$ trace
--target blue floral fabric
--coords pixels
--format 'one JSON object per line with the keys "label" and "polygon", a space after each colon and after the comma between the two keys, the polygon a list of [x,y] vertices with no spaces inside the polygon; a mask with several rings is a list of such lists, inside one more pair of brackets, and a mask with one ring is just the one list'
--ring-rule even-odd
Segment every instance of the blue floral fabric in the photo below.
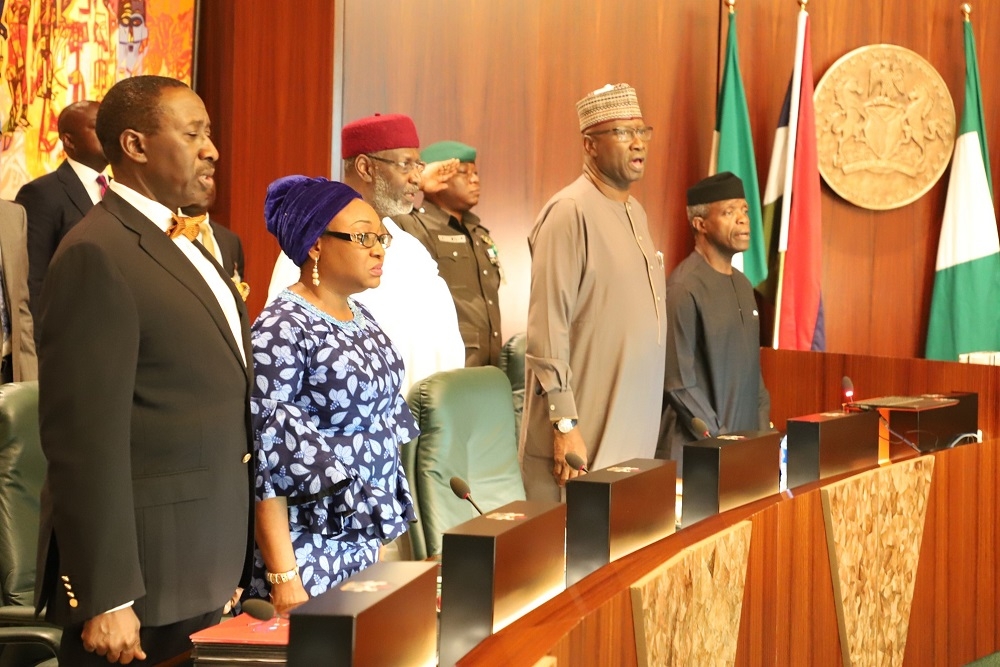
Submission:
{"label": "blue floral fabric", "polygon": [[[404,533],[415,518],[410,492],[400,460],[400,446],[418,435],[418,428],[400,392],[405,367],[395,347],[365,308],[351,299],[352,320],[346,323],[336,320],[286,289],[262,312],[252,327],[252,348],[256,380],[251,405],[256,454],[255,490],[258,501],[284,495],[288,501],[290,533],[301,580],[310,596],[318,595],[334,584],[377,561],[380,544]],[[257,550],[248,596],[266,598],[271,594],[261,553]]]}

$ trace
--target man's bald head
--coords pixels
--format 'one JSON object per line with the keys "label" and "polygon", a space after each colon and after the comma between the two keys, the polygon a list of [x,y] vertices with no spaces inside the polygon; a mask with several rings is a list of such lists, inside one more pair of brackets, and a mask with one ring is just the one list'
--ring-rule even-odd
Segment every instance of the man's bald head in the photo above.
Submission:
{"label": "man's bald head", "polygon": [[58,134],[68,157],[99,172],[103,171],[107,166],[108,162],[96,133],[96,122],[99,105],[96,101],[84,100],[65,107],[61,112],[57,121]]}

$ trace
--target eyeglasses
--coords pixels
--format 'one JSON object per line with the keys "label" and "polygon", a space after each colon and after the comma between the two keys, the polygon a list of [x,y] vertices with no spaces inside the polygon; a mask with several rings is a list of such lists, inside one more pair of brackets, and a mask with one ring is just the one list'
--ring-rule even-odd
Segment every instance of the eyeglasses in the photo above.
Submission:
{"label": "eyeglasses", "polygon": [[604,134],[613,134],[615,140],[620,143],[631,143],[637,137],[643,141],[648,141],[652,138],[653,127],[647,126],[645,127],[616,127],[606,130],[595,132],[585,133],[585,136],[594,136]]}
{"label": "eyeglasses", "polygon": [[383,158],[369,154],[364,154],[369,158],[374,160],[395,166],[399,171],[400,173],[405,175],[416,169],[418,173],[422,173],[427,163],[420,161],[396,161]]}
{"label": "eyeglasses", "polygon": [[355,233],[351,233],[331,231],[328,230],[323,232],[323,236],[331,236],[340,239],[355,242],[366,248],[371,248],[375,245],[376,241],[380,243],[383,248],[387,248],[391,245],[392,235],[388,233],[377,234],[373,232]]}

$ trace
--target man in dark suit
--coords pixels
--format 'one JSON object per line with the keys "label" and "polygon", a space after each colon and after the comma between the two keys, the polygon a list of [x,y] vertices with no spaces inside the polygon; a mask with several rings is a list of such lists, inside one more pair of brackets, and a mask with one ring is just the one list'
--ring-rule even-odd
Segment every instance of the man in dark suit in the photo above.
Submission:
{"label": "man in dark suit", "polygon": [[0,378],[3,382],[37,380],[37,363],[32,319],[28,306],[27,276],[28,272],[25,241],[26,229],[25,209],[8,201],[0,200],[0,264],[2,268],[3,306],[4,311],[0,315],[5,321],[3,340],[3,355],[0,364]]}
{"label": "man in dark suit", "polygon": [[108,163],[95,131],[95,126],[99,103],[92,101],[81,101],[65,107],[58,117],[58,133],[67,157],[56,170],[24,185],[16,195],[15,201],[24,207],[28,215],[27,243],[29,262],[28,284],[32,314],[37,319],[37,305],[46,271],[57,246],[69,230],[99,201],[108,180],[103,173]]}
{"label": "man in dark suit", "polygon": [[63,240],[50,265],[41,300],[39,406],[42,446],[48,462],[39,546],[37,605],[47,605],[47,619],[64,626],[59,663],[86,666],[142,659],[154,664],[190,649],[189,634],[217,622],[234,589],[248,577],[252,544],[249,415],[252,373],[247,313],[229,278],[172,217],[181,207],[207,205],[218,153],[210,138],[210,121],[201,99],[182,82],[162,77],[142,76],[122,80],[107,93],[98,114],[97,131],[116,176],[104,198]]}

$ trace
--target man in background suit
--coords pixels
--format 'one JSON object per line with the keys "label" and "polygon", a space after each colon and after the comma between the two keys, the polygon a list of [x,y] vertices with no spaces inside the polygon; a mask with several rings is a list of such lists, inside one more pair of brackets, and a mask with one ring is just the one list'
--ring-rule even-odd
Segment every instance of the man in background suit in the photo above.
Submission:
{"label": "man in background suit", "polygon": [[[241,240],[236,233],[214,220],[209,219],[210,226],[215,244],[216,251],[212,253],[221,263],[227,275],[238,281],[246,276],[244,254]],[[204,232],[200,238],[204,239]]]}
{"label": "man in background suit", "polygon": [[63,109],[58,118],[58,133],[67,157],[54,172],[40,177],[22,186],[14,200],[24,207],[28,215],[27,243],[29,263],[28,284],[32,314],[37,319],[37,305],[46,271],[57,246],[69,230],[99,201],[108,182],[103,173],[108,163],[95,131],[95,126],[99,103],[92,101],[82,101],[70,105]]}
{"label": "man in background suit", "polygon": [[248,579],[252,544],[249,403],[252,373],[247,312],[231,280],[193,238],[183,219],[172,220],[180,207],[208,205],[218,153],[210,138],[210,120],[201,99],[182,82],[154,75],[122,79],[105,95],[96,129],[116,175],[105,197],[62,241],[50,265],[41,300],[39,403],[41,444],[48,463],[42,502],[36,604],[47,607],[47,619],[64,627],[59,664],[82,666],[143,660],[152,665],[190,650],[189,634],[216,623],[238,584]]}
{"label": "man in background suit", "polygon": [[25,241],[26,229],[26,216],[23,208],[11,202],[0,200],[0,265],[2,272],[0,287],[3,301],[0,317],[3,327],[3,348],[0,375],[3,382],[35,380],[37,376],[37,363],[33,330],[33,321],[29,310],[27,282],[28,266]]}

